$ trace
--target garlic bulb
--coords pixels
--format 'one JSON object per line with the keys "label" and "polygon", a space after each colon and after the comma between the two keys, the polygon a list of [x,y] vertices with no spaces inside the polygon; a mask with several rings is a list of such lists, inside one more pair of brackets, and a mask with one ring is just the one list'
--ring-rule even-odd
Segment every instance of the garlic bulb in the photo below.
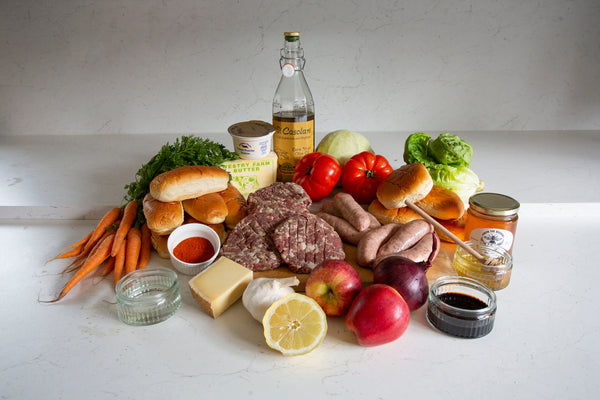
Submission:
{"label": "garlic bulb", "polygon": [[244,292],[242,297],[242,301],[244,306],[256,320],[262,323],[262,320],[266,311],[274,302],[287,295],[296,292],[291,286],[296,286],[301,282],[295,277],[290,277],[286,278],[257,278],[250,282]]}

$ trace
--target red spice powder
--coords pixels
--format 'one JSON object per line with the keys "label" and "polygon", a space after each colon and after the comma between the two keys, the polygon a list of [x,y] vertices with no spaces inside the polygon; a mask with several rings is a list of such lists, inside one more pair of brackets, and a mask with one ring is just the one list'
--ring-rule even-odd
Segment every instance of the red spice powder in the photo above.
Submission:
{"label": "red spice powder", "polygon": [[173,251],[174,256],[181,261],[188,263],[200,263],[209,260],[215,253],[212,243],[208,239],[201,237],[190,237],[182,241],[176,246]]}

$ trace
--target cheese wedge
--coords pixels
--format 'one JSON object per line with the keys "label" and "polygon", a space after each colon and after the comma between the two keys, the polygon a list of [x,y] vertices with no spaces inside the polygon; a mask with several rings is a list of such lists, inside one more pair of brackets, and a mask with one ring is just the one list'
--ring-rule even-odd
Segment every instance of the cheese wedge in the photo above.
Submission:
{"label": "cheese wedge", "polygon": [[215,319],[242,297],[242,295],[247,286],[253,278],[253,272],[241,265],[225,257],[220,257],[214,263],[194,277],[188,282],[192,295],[206,313]]}
{"label": "cheese wedge", "polygon": [[230,183],[234,186],[245,196],[257,190],[268,186],[276,181],[277,165],[277,156],[275,152],[270,152],[266,157],[259,159],[241,159],[224,162],[220,166],[231,174],[231,179]]}

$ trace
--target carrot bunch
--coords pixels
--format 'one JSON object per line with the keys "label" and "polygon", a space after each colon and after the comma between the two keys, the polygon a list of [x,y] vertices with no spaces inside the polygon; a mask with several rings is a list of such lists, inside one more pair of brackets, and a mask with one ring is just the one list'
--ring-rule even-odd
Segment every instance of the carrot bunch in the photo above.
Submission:
{"label": "carrot bunch", "polygon": [[138,211],[138,203],[134,199],[121,208],[115,207],[108,211],[100,220],[93,231],[80,240],[64,249],[56,256],[50,260],[74,258],[72,262],[67,266],[63,272],[76,272],[66,284],[56,298],[47,302],[52,303],[61,299],[86,276],[103,264],[102,276],[106,276],[113,272],[115,285],[126,273],[146,267],[150,257],[151,249],[151,238],[150,231],[145,223],[139,228],[134,225]]}

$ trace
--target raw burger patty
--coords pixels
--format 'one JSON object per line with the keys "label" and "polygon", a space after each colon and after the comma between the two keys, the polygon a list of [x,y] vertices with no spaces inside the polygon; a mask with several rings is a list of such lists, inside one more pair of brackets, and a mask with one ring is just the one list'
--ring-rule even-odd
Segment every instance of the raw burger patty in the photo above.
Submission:
{"label": "raw burger patty", "polygon": [[257,208],[266,206],[269,207],[278,207],[286,209],[293,209],[300,213],[302,208],[308,209],[312,203],[312,201],[304,189],[299,185],[292,182],[283,183],[281,182],[275,182],[269,186],[258,190],[248,195],[247,204],[248,202],[248,212],[253,213]]}
{"label": "raw burger patty", "polygon": [[231,232],[221,250],[222,255],[240,264],[253,271],[259,271],[275,269],[281,265],[282,261],[274,244],[270,235],[265,232],[259,221],[258,215],[249,215],[239,222]]}
{"label": "raw burger patty", "polygon": [[275,229],[273,236],[274,242],[284,262],[288,264],[289,269],[295,273],[308,273],[321,262],[327,259],[336,259],[343,260],[345,256],[342,242],[339,236],[332,227],[320,218],[310,213],[303,213],[294,215],[280,223]]}

